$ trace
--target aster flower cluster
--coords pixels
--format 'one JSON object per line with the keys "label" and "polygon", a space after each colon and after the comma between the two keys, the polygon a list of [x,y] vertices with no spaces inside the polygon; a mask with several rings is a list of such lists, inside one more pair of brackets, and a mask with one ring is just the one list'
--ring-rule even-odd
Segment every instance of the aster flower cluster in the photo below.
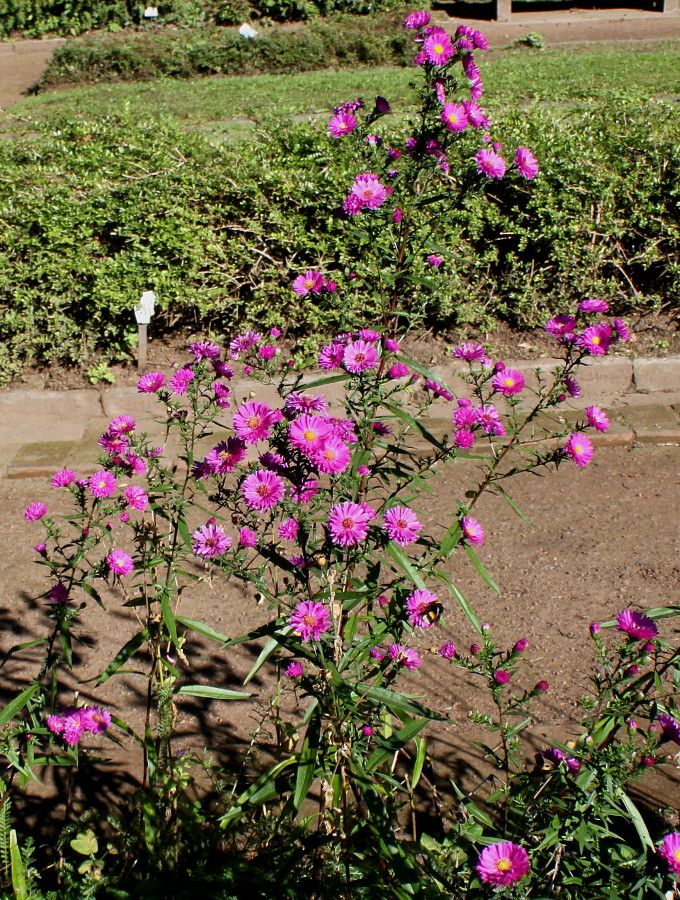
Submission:
{"label": "aster flower cluster", "polygon": [[101,734],[107,731],[111,724],[111,715],[108,711],[97,706],[66,707],[61,714],[48,716],[46,720],[47,726],[52,733],[61,737],[70,747],[78,744],[85,733]]}

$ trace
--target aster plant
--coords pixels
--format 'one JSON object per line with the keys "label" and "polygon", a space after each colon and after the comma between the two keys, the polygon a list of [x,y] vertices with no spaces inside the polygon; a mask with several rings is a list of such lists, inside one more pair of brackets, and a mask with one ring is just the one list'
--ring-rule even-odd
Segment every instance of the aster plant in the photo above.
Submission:
{"label": "aster plant", "polygon": [[[568,892],[582,885],[576,847],[604,853],[612,803],[633,810],[624,785],[655,763],[663,743],[680,744],[680,718],[661,690],[678,663],[675,652],[661,646],[655,620],[633,610],[622,611],[616,622],[621,641],[608,650],[599,627],[592,629],[599,667],[575,747],[545,746],[527,773],[520,741],[535,702],[550,688],[543,679],[527,690],[515,685],[529,643],[520,637],[508,651],[498,647],[451,575],[454,553],[466,558],[489,588],[499,591],[478,553],[488,537],[477,503],[486,492],[504,499],[519,513],[507,489],[511,478],[564,465],[588,466],[595,451],[587,434],[606,431],[609,418],[595,405],[570,425],[561,416],[562,403],[579,395],[578,368],[629,337],[624,323],[609,319],[606,301],[590,298],[545,324],[561,359],[551,375],[521,372],[489,358],[483,345],[465,342],[450,352],[460,371],[453,385],[403,353],[396,328],[417,318],[427,292],[437,288],[418,268],[445,274],[447,252],[435,242],[436,221],[485,183],[509,176],[531,182],[539,168],[528,148],[518,148],[509,163],[491,136],[489,119],[478,104],[484,89],[473,51],[486,49],[483,34],[464,26],[451,38],[420,12],[407,17],[422,78],[420,115],[402,149],[368,131],[391,107],[381,96],[367,115],[361,102],[343,104],[330,120],[328,140],[354,140],[369,160],[342,200],[342,216],[385,251],[381,265],[365,271],[362,285],[381,298],[381,323],[336,334],[309,365],[286,359],[277,343],[280,332],[244,331],[223,346],[205,340],[191,343],[189,360],[172,371],[142,374],[137,390],[158,400],[167,440],[155,447],[130,415],[117,416],[97,442],[101,453],[93,475],[65,469],[53,476],[51,489],[70,493],[74,512],[58,520],[42,500],[28,505],[24,518],[45,532],[35,551],[50,578],[42,597],[50,624],[40,668],[31,684],[3,710],[2,749],[8,768],[28,780],[39,761],[66,767],[85,766],[106,739],[132,735],[141,750],[141,800],[130,814],[138,843],[120,843],[142,873],[162,864],[174,872],[192,852],[184,827],[197,808],[179,800],[188,790],[190,758],[176,753],[175,718],[182,698],[248,702],[259,679],[273,689],[265,718],[272,723],[274,761],[251,774],[220,773],[219,809],[212,819],[220,834],[237,834],[236,847],[254,821],[301,822],[306,896],[415,896],[482,897],[492,890],[525,897],[534,879],[579,900],[596,894]],[[461,793],[465,822],[448,822],[449,838],[441,844],[414,828],[406,842],[398,814],[413,804],[416,787],[428,784],[425,728],[443,715],[422,703],[419,677],[434,655],[479,681],[491,697],[493,713],[474,717],[491,735],[488,753],[497,770],[494,818]],[[114,596],[134,631],[91,682],[87,702],[73,701],[74,641],[80,640],[91,602],[110,608]],[[228,580],[250,586],[268,611],[264,624],[245,635],[229,636],[196,616],[197,599],[206,585],[222,589]],[[241,684],[196,684],[198,638],[214,642],[226,661],[237,644],[252,647],[255,661]],[[122,674],[138,679],[145,705],[139,728],[105,708],[109,682]],[[343,288],[324,271],[311,269],[291,277],[291,290],[299,297],[324,291],[342,300]],[[441,620],[455,621],[475,639],[467,653],[436,637]],[[592,841],[580,830],[593,786],[607,785]],[[450,513],[444,522],[428,523],[426,493],[447,490]],[[659,853],[677,872],[676,843],[668,837]],[[453,466],[474,460],[475,475],[451,477]],[[629,724],[645,716],[649,726],[643,735]],[[558,829],[554,810],[566,811]]]}

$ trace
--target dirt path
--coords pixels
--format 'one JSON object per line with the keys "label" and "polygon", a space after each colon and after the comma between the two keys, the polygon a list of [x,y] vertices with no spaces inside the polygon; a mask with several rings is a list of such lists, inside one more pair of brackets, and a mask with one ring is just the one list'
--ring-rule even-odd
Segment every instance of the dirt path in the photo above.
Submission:
{"label": "dirt path", "polygon": [[48,64],[54,50],[66,41],[61,38],[41,40],[30,40],[4,43],[0,43],[0,109],[6,110],[20,101],[28,89],[35,84]]}

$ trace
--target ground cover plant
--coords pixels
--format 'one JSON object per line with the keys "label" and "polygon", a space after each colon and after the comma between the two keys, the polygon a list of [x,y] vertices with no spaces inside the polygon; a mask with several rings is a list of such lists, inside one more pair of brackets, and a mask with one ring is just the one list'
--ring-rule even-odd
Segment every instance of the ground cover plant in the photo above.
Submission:
{"label": "ground cover plant", "polygon": [[[447,385],[401,349],[400,333],[423,318],[445,258],[438,242],[440,228],[470,195],[494,205],[493,186],[504,183],[532,192],[545,176],[532,146],[501,145],[480,101],[484,87],[473,54],[485,46],[483,34],[463,26],[451,40],[421,12],[408,16],[420,72],[420,112],[401,151],[375,127],[390,115],[390,103],[380,94],[371,105],[351,100],[336,108],[326,128],[339,147],[353,146],[354,169],[336,190],[348,244],[372,245],[383,264],[339,280],[334,272],[305,267],[287,282],[294,297],[330,296],[339,312],[339,331],[311,360],[290,361],[279,350],[280,329],[241,331],[223,344],[197,339],[169,377],[155,370],[140,377],[138,391],[157,397],[167,435],[180,447],[180,465],[172,465],[169,446],[153,446],[130,415],[116,416],[97,442],[102,453],[93,473],[63,469],[52,478],[52,490],[70,493],[73,512],[57,519],[39,497],[23,513],[43,531],[34,551],[48,578],[43,595],[49,626],[45,636],[11,649],[6,659],[39,650],[36,673],[0,714],[0,749],[4,760],[0,852],[7,889],[17,898],[186,896],[241,897],[561,897],[583,900],[616,896],[665,897],[680,873],[680,834],[657,832],[628,796],[628,784],[668,761],[668,748],[680,742],[676,704],[679,652],[664,639],[664,621],[679,609],[620,610],[613,621],[591,625],[596,665],[574,741],[544,747],[527,772],[519,740],[548,684],[516,688],[528,643],[521,638],[507,647],[493,635],[451,577],[450,559],[464,554],[486,585],[496,587],[476,551],[486,541],[477,501],[489,491],[512,506],[512,479],[571,465],[576,475],[594,456],[588,433],[607,431],[607,414],[592,405],[571,426],[558,416],[563,403],[579,394],[579,367],[629,339],[628,328],[602,298],[585,297],[544,323],[562,361],[548,381],[537,374],[535,385],[471,341],[452,348],[463,369],[459,384]],[[497,790],[481,799],[452,785],[459,813],[445,817],[429,776],[425,729],[438,715],[418,693],[418,672],[426,669],[431,653],[479,679],[486,706],[474,718],[489,733],[485,749],[497,772]],[[224,768],[176,749],[175,712],[183,697],[248,703],[259,683],[271,688],[265,718],[273,734],[271,760],[256,772],[245,764]],[[115,817],[78,797],[79,782],[110,740],[127,740],[142,757],[139,790]],[[69,773],[64,824],[59,837],[29,845],[10,811],[30,779],[51,765]],[[193,609],[196,589],[227,579],[253,585],[267,613],[261,626],[240,637],[218,632]],[[93,603],[128,619],[135,631],[77,698],[78,651]],[[254,660],[244,685],[197,683],[195,634],[212,643],[226,672],[235,647],[251,645]],[[107,709],[106,691],[124,674],[138,679],[142,710],[138,727]],[[432,490],[449,491],[450,512],[430,530],[420,521]],[[435,639],[442,618],[458,618],[471,638],[468,650]],[[354,284],[359,278],[373,306],[371,328],[355,327]],[[436,830],[417,826],[415,790],[427,793],[440,821]],[[250,378],[254,394],[240,403],[229,385],[236,372]],[[440,440],[428,426],[442,410],[451,424]],[[191,792],[199,773],[209,776],[212,792]],[[124,708],[135,715],[132,695]]]}

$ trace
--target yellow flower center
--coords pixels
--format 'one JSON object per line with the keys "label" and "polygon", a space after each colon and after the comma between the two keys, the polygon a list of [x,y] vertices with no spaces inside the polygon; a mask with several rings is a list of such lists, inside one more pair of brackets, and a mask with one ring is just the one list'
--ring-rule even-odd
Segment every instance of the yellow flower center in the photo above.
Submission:
{"label": "yellow flower center", "polygon": [[497,871],[504,873],[508,871],[512,868],[512,864],[511,860],[507,857],[503,857],[498,860],[497,865]]}
{"label": "yellow flower center", "polygon": [[439,55],[443,53],[443,45],[441,44],[435,44],[433,48],[434,52]]}
{"label": "yellow flower center", "polygon": [[599,345],[601,342],[601,338],[597,336],[593,336],[590,341],[594,344]]}
{"label": "yellow flower center", "polygon": [[304,440],[308,442],[312,442],[316,440],[317,434],[313,430],[309,429],[303,432],[303,436]]}
{"label": "yellow flower center", "polygon": [[256,415],[251,415],[247,420],[247,426],[250,428],[257,428],[260,424],[260,417]]}
{"label": "yellow flower center", "polygon": [[680,863],[680,847],[673,852],[673,856],[676,861]]}
{"label": "yellow flower center", "polygon": [[511,377],[507,377],[506,379],[505,377],[503,384],[508,387],[509,387],[513,386],[514,382],[514,381]]}
{"label": "yellow flower center", "polygon": [[303,621],[304,624],[312,628],[316,623],[316,618],[311,614],[309,613],[304,616]]}
{"label": "yellow flower center", "polygon": [[304,283],[306,288],[311,290],[314,286],[314,281],[310,279],[307,279]]}

